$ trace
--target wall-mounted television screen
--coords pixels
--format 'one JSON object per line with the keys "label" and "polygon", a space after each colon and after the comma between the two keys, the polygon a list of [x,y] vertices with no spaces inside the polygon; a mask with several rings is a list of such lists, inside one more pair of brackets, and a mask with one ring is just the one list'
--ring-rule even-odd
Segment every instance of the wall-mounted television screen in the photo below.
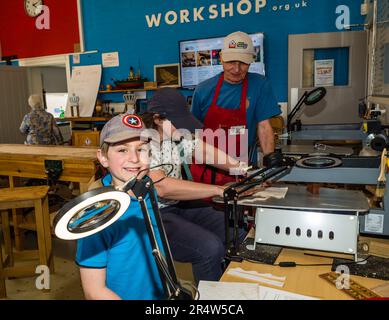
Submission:
{"label": "wall-mounted television screen", "polygon": [[[209,78],[223,71],[220,59],[220,51],[222,50],[223,46],[224,37],[215,37],[213,38],[209,38],[179,41],[179,50],[182,87],[189,89],[194,89],[196,85]],[[249,35],[252,38],[257,57],[255,62],[250,65],[249,73],[250,72],[258,73],[265,76],[264,55],[264,50],[263,46],[264,40],[264,33],[254,33]]]}

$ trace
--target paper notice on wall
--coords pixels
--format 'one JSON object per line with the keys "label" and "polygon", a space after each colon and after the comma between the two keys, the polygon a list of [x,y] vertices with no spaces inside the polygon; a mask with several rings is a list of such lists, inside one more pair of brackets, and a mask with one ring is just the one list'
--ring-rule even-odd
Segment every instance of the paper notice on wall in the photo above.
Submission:
{"label": "paper notice on wall", "polygon": [[383,233],[384,221],[384,215],[382,214],[372,214],[370,213],[365,216],[365,232],[379,233]]}
{"label": "paper notice on wall", "polygon": [[80,64],[80,54],[74,54],[73,57],[73,64]]}
{"label": "paper notice on wall", "polygon": [[[98,92],[101,79],[102,70],[101,65],[92,65],[90,66],[85,66],[73,67],[72,71],[72,75],[69,86],[69,97],[72,97],[74,95],[79,97],[79,107],[80,117],[92,117]],[[71,117],[71,111],[70,102],[68,99],[67,107],[65,113],[65,117]]]}
{"label": "paper notice on wall", "polygon": [[119,57],[118,52],[113,52],[109,53],[103,53],[102,56],[102,63],[104,68],[111,67],[118,67],[119,65]]}
{"label": "paper notice on wall", "polygon": [[333,59],[330,59],[326,60],[315,60],[314,67],[314,75],[315,87],[320,86],[333,86],[334,84],[334,61]]}

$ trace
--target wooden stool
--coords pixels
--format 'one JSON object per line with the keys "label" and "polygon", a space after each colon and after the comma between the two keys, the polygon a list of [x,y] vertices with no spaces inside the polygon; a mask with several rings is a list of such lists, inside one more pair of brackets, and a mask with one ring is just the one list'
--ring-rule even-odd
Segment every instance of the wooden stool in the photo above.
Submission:
{"label": "wooden stool", "polygon": [[0,245],[0,299],[5,298],[6,296],[5,275],[3,265],[2,249]]}
{"label": "wooden stool", "polygon": [[[0,245],[0,298],[6,296],[5,285],[5,278],[12,277],[23,277],[36,275],[35,271],[38,265],[44,265],[48,266],[51,272],[54,272],[54,263],[52,253],[52,248],[48,200],[48,186],[36,186],[32,187],[27,187],[5,188],[0,189],[0,209],[6,256],[3,261]],[[37,232],[38,251],[23,252],[19,255],[30,258],[38,256],[40,262],[29,266],[14,266],[14,257],[12,247],[8,209],[26,208],[33,207],[35,210],[35,217],[36,223],[24,224],[22,223],[17,226],[21,229],[34,230]]]}

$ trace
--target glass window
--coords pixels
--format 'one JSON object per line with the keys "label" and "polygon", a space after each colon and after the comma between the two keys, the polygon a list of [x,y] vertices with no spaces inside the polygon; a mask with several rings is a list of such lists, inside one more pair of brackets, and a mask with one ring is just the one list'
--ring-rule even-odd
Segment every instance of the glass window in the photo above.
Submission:
{"label": "glass window", "polygon": [[309,49],[304,50],[303,55],[303,87],[334,86],[345,86],[349,85],[349,47],[341,47],[339,48]]}

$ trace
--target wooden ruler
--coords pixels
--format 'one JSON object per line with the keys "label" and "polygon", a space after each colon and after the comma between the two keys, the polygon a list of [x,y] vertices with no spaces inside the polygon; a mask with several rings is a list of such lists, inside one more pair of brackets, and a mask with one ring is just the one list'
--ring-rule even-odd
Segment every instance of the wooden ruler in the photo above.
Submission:
{"label": "wooden ruler", "polygon": [[[357,300],[361,300],[374,298],[378,298],[382,297],[375,293],[371,290],[361,285],[350,278],[348,281],[349,281],[349,289],[339,289],[346,293],[348,295]],[[336,286],[336,282],[340,275],[339,273],[333,272],[323,274],[319,275],[319,277],[327,281],[333,285]]]}

